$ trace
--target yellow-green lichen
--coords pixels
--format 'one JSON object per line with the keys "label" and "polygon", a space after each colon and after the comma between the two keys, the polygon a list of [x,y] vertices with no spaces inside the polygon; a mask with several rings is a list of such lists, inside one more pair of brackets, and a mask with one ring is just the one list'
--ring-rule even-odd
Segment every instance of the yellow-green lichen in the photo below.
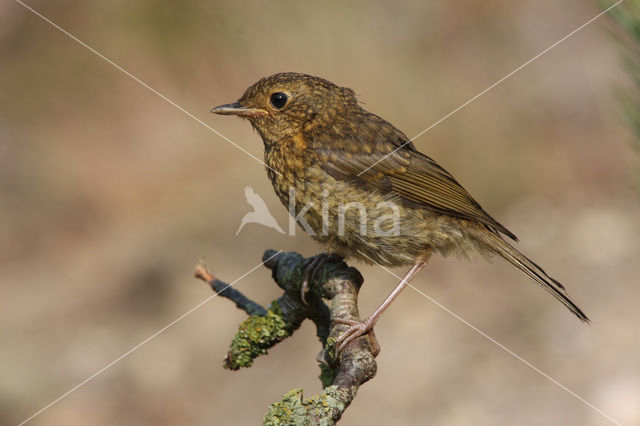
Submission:
{"label": "yellow-green lichen", "polygon": [[256,357],[267,353],[267,350],[290,335],[293,331],[292,326],[282,318],[281,308],[275,300],[269,308],[266,315],[262,316],[252,315],[239,325],[239,329],[231,344],[228,354],[224,362],[224,367],[228,369],[235,370],[244,367],[250,367]]}
{"label": "yellow-green lichen", "polygon": [[294,425],[305,424],[304,420],[306,416],[306,411],[302,402],[302,389],[294,389],[285,394],[282,400],[271,404],[268,412],[263,419],[263,425],[267,426]]}
{"label": "yellow-green lichen", "polygon": [[334,359],[335,358],[336,348],[337,338],[333,337],[329,337],[327,340],[326,346],[325,347],[326,353],[330,359]]}
{"label": "yellow-green lichen", "polygon": [[295,389],[285,394],[281,401],[271,404],[268,412],[263,419],[263,425],[320,425],[325,426],[334,425],[344,410],[347,402],[345,399],[344,390],[340,390],[337,386],[331,386],[324,389],[323,392],[303,401],[303,396],[302,389]]}
{"label": "yellow-green lichen", "polygon": [[316,418],[321,418],[322,420],[317,424],[324,425],[331,425],[336,422],[331,413],[342,413],[345,408],[344,396],[337,386],[329,386],[320,393],[304,401],[303,404],[307,408],[307,412]]}

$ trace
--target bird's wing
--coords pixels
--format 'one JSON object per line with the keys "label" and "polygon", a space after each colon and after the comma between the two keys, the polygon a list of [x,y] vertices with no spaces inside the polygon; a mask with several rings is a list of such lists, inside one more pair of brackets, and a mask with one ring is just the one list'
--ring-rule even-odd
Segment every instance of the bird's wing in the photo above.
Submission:
{"label": "bird's wing", "polygon": [[419,152],[412,146],[403,147],[394,151],[399,145],[395,140],[391,142],[367,145],[366,150],[360,141],[348,141],[344,143],[314,143],[313,148],[318,154],[322,162],[322,168],[336,179],[353,182],[369,188],[374,188],[384,193],[392,192],[398,195],[405,204],[415,207],[419,207],[439,213],[479,222],[493,230],[498,231],[517,241],[517,237],[485,212],[464,188],[444,169],[429,157]]}

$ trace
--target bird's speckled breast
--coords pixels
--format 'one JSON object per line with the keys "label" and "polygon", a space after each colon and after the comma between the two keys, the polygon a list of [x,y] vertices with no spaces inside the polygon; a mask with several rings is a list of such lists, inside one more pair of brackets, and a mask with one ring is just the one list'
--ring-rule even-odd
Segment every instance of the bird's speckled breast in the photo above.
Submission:
{"label": "bird's speckled breast", "polygon": [[[340,254],[345,257],[354,257],[368,263],[374,262],[389,266],[410,265],[430,246],[445,255],[452,253],[463,254],[469,250],[469,239],[464,237],[457,220],[446,216],[436,215],[426,210],[399,208],[395,211],[389,205],[401,206],[401,202],[394,194],[383,194],[376,190],[363,187],[350,182],[337,180],[323,170],[319,164],[310,161],[314,156],[305,154],[306,146],[297,141],[269,146],[264,152],[268,175],[280,200],[295,218],[302,210],[307,209],[301,217],[312,231],[310,236],[325,246],[327,252]],[[397,233],[390,231],[397,222]],[[427,247],[425,241],[432,242]]]}

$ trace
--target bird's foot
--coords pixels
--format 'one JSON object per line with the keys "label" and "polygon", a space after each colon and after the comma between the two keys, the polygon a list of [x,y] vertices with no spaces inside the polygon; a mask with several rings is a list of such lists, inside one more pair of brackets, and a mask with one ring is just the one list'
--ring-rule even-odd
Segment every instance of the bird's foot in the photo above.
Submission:
{"label": "bird's foot", "polygon": [[342,257],[336,254],[321,253],[309,259],[307,264],[305,267],[305,272],[303,281],[301,287],[300,299],[304,304],[308,304],[306,300],[306,294],[309,290],[309,281],[320,268],[327,262],[339,262],[344,261]]}
{"label": "bird's foot", "polygon": [[356,339],[366,334],[368,335],[372,351],[372,355],[375,357],[380,353],[380,346],[375,335],[374,329],[375,321],[371,316],[362,321],[358,321],[347,319],[334,319],[333,322],[351,326],[336,340],[335,347],[335,359],[339,359],[342,352],[348,345]]}

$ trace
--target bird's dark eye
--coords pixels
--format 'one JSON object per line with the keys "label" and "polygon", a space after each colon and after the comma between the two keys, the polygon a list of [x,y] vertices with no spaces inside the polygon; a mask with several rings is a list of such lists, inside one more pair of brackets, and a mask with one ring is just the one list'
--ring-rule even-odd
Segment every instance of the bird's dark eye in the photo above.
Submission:
{"label": "bird's dark eye", "polygon": [[271,104],[277,109],[279,109],[283,108],[286,104],[288,99],[288,95],[286,93],[280,92],[276,92],[271,95],[270,100]]}

